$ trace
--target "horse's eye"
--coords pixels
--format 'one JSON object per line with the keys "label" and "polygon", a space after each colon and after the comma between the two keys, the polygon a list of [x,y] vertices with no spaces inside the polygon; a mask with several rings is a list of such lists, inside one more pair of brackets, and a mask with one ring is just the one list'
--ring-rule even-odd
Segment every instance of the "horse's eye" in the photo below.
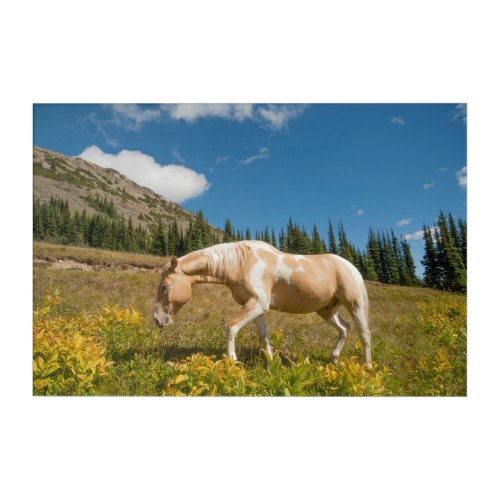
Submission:
{"label": "horse's eye", "polygon": [[169,288],[169,286],[165,284],[164,284],[162,288],[163,289],[163,293],[165,293],[166,294]]}

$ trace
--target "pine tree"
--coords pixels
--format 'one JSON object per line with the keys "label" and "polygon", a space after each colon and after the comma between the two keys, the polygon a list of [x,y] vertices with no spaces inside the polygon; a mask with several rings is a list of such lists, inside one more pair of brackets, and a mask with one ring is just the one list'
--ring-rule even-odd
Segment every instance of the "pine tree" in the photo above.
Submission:
{"label": "pine tree", "polygon": [[339,253],[336,240],[335,235],[332,224],[330,218],[328,221],[328,244],[329,242],[328,248],[329,252],[333,254],[337,254]]}
{"label": "pine tree", "polygon": [[465,267],[466,270],[467,268],[467,226],[465,221],[460,218],[458,220],[459,231],[460,233],[460,250],[462,258],[462,261]]}
{"label": "pine tree", "polygon": [[286,236],[283,228],[282,227],[280,232],[279,239],[279,249],[283,252],[288,252],[288,249]]}
{"label": "pine tree", "polygon": [[452,215],[450,212],[448,215],[448,223],[450,236],[452,245],[457,248],[460,248],[461,246],[460,238],[458,230]]}
{"label": "pine tree", "polygon": [[253,239],[251,237],[251,233],[249,228],[247,227],[245,234],[245,240],[249,240]]}
{"label": "pine tree", "polygon": [[33,206],[33,235],[34,239],[42,240],[45,235],[44,228],[43,224],[42,211],[39,201],[36,199]]}
{"label": "pine tree", "polygon": [[61,235],[63,244],[73,244],[77,242],[77,237],[78,237],[74,218],[70,215],[69,210],[64,216],[63,221],[63,225]]}
{"label": "pine tree", "polygon": [[397,270],[397,284],[393,279],[393,284],[408,285],[410,280],[407,274],[406,266],[402,250],[400,243],[393,230],[391,228],[391,238],[392,252],[394,256],[396,262]]}
{"label": "pine tree", "polygon": [[389,263],[385,249],[384,236],[378,230],[377,235],[377,243],[378,251],[380,259],[380,273],[379,280],[383,283],[390,283],[390,270]]}
{"label": "pine tree", "polygon": [[299,239],[298,228],[293,222],[290,217],[287,226],[287,237],[286,237],[288,252],[296,254],[300,253],[299,248]]}
{"label": "pine tree", "polygon": [[369,232],[367,248],[367,254],[370,258],[374,270],[377,276],[376,280],[382,281],[382,269],[380,251],[378,243],[377,238],[372,228],[370,226]]}
{"label": "pine tree", "polygon": [[128,251],[136,252],[139,250],[136,239],[133,225],[131,217],[129,215],[127,226],[127,240],[129,243]]}
{"label": "pine tree", "polygon": [[442,273],[442,280],[441,287],[446,290],[465,292],[466,288],[466,274],[465,267],[462,260],[460,249],[456,245],[446,218],[441,211],[437,222],[439,237],[439,251],[438,253],[440,266]]}
{"label": "pine tree", "polygon": [[274,229],[273,227],[271,234],[271,245],[277,248],[277,242]]}
{"label": "pine tree", "polygon": [[424,225],[424,237],[423,235],[425,249],[424,256],[421,262],[424,267],[424,285],[431,288],[440,288],[440,274],[439,263],[436,246],[433,238],[435,232],[434,228],[430,229]]}
{"label": "pine tree", "polygon": [[229,242],[234,241],[235,237],[234,236],[234,230],[231,224],[231,222],[229,218],[225,220],[224,233],[223,238],[223,242]]}
{"label": "pine tree", "polygon": [[363,277],[367,280],[374,281],[378,281],[379,277],[375,268],[375,266],[371,257],[369,254],[366,254],[364,261],[364,268],[365,272]]}
{"label": "pine tree", "polygon": [[324,253],[324,249],[322,241],[317,228],[315,224],[313,225],[311,249],[312,254],[320,254]]}
{"label": "pine tree", "polygon": [[416,275],[416,269],[411,251],[410,246],[403,236],[401,239],[401,245],[405,267],[404,277],[405,281],[404,285],[411,286],[416,286],[418,283],[418,279]]}
{"label": "pine tree", "polygon": [[269,244],[270,244],[270,236],[268,226],[266,225],[263,235],[262,240],[263,238],[263,241]]}
{"label": "pine tree", "polygon": [[52,209],[50,204],[44,204],[41,208],[41,217],[43,225],[43,230],[44,236],[50,239],[54,236],[56,236],[58,231],[54,213]]}
{"label": "pine tree", "polygon": [[388,269],[388,279],[387,283],[392,284],[399,284],[400,280],[398,269],[398,264],[396,258],[394,254],[392,245],[388,234],[383,233],[383,244],[384,252],[386,256],[387,265]]}
{"label": "pine tree", "polygon": [[168,248],[168,244],[163,224],[161,218],[156,227],[156,229],[153,235],[152,246],[151,251],[154,255],[165,256],[167,255]]}
{"label": "pine tree", "polygon": [[351,246],[348,241],[342,222],[339,222],[339,228],[338,232],[339,240],[339,248],[340,256],[352,262],[354,261],[354,257]]}
{"label": "pine tree", "polygon": [[311,254],[312,243],[310,238],[307,232],[303,226],[302,231],[298,231],[298,254],[307,255]]}

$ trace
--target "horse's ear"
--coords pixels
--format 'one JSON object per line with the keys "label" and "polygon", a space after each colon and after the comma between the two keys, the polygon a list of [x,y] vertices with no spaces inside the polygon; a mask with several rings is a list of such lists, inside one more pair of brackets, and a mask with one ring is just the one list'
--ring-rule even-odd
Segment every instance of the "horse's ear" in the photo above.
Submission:
{"label": "horse's ear", "polygon": [[175,270],[178,264],[178,258],[177,260],[176,256],[172,256],[171,260],[171,264],[170,264],[172,269]]}

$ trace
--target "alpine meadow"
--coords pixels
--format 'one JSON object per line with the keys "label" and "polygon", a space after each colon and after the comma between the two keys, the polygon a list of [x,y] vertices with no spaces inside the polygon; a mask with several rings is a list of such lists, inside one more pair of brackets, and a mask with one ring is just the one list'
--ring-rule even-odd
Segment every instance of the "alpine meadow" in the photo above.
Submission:
{"label": "alpine meadow", "polygon": [[[466,104],[351,104],[264,104],[34,105],[33,192],[33,394],[39,396],[467,396],[467,329]],[[257,248],[247,274],[232,280],[231,273],[210,272],[215,264],[203,261],[195,269],[187,264],[192,256],[207,256],[211,246]],[[197,285],[177,304],[171,279],[179,273]],[[367,292],[367,302],[348,294],[356,271]],[[264,266],[274,266],[276,278],[266,296]],[[329,286],[335,295],[319,300],[314,287]],[[242,255],[233,261],[218,257],[220,265],[244,266]],[[261,250],[275,247],[267,265]],[[325,262],[345,266],[334,275]],[[366,326],[356,315],[365,306]],[[304,305],[318,300],[317,309]]]}

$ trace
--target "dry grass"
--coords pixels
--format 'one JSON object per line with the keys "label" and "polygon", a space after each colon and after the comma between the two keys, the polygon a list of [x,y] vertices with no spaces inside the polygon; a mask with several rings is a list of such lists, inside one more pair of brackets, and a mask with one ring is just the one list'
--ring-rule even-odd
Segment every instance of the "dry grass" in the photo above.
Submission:
{"label": "dry grass", "polygon": [[115,266],[124,267],[131,266],[152,269],[163,267],[167,262],[167,258],[150,255],[129,253],[87,247],[67,246],[36,241],[33,245],[33,257],[39,259],[53,262],[58,259],[69,259],[74,261],[97,266]]}

